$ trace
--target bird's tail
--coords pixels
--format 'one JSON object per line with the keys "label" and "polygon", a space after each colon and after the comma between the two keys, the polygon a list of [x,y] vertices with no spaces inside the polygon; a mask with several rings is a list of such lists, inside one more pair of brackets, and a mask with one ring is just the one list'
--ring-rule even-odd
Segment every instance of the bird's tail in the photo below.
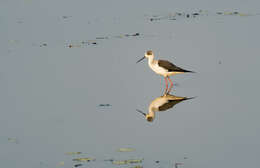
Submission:
{"label": "bird's tail", "polygon": [[188,100],[196,98],[198,96],[193,96],[195,97],[186,97],[185,100]]}
{"label": "bird's tail", "polygon": [[197,72],[187,70],[183,70],[183,72],[188,73],[195,73]]}

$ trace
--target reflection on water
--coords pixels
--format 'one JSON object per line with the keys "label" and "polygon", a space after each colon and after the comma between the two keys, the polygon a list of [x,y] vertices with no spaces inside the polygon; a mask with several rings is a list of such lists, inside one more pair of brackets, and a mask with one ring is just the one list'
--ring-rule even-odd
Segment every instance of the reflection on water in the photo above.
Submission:
{"label": "reflection on water", "polygon": [[150,103],[148,112],[147,114],[143,112],[142,111],[137,109],[137,111],[144,115],[147,121],[152,122],[154,120],[155,116],[155,112],[161,111],[165,111],[169,109],[174,107],[177,104],[185,100],[193,99],[195,97],[189,97],[191,98],[185,97],[183,97],[172,95],[168,93],[167,93],[162,96],[160,96],[156,98]]}

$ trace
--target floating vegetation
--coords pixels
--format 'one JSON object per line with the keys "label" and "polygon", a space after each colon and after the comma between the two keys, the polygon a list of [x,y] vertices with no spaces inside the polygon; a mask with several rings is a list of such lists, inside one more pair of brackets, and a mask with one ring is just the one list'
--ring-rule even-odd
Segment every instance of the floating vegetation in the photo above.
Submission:
{"label": "floating vegetation", "polygon": [[72,17],[73,16],[68,16],[64,15],[63,17],[62,15],[62,19],[67,19]]}
{"label": "floating vegetation", "polygon": [[82,162],[87,162],[94,161],[97,159],[93,158],[77,158],[73,159],[73,161]]}
{"label": "floating vegetation", "polygon": [[14,143],[18,144],[19,142],[17,138],[8,138],[8,142],[13,143]]}
{"label": "floating vegetation", "polygon": [[111,104],[99,104],[100,107],[106,107],[113,106]]}
{"label": "floating vegetation", "polygon": [[96,42],[98,41],[91,40],[87,40],[89,41],[82,41],[79,43],[71,43],[67,45],[66,44],[67,48],[80,48],[86,46],[84,47],[88,46],[93,45],[91,46],[99,44]]}
{"label": "floating vegetation", "polygon": [[78,155],[83,153],[81,152],[67,152],[64,154],[69,155]]}
{"label": "floating vegetation", "polygon": [[109,37],[96,37],[96,39],[102,40],[107,39],[109,39]]}
{"label": "floating vegetation", "polygon": [[141,34],[138,33],[134,33],[136,34],[132,34],[131,36],[139,36]]}
{"label": "floating vegetation", "polygon": [[136,166],[130,168],[143,168],[143,166],[138,165]]}
{"label": "floating vegetation", "polygon": [[44,163],[45,162],[40,161],[40,168],[48,167],[48,164]]}
{"label": "floating vegetation", "polygon": [[20,40],[9,40],[7,41],[11,44],[19,44],[20,42]]}
{"label": "floating vegetation", "polygon": [[127,34],[121,35],[123,34],[115,36],[113,37],[117,38],[121,38],[128,37],[133,37],[140,36],[140,33],[136,33],[132,34]]}
{"label": "floating vegetation", "polygon": [[39,46],[42,47],[46,47],[47,45],[47,43],[43,43]]}
{"label": "floating vegetation", "polygon": [[166,15],[154,15],[149,18],[150,21],[168,20],[176,20],[182,18],[194,18],[200,15],[202,15],[202,11],[200,9],[200,12],[196,12],[192,13],[191,11],[191,13],[179,12],[170,13]]}
{"label": "floating vegetation", "polygon": [[130,160],[127,160],[127,162],[131,164],[138,163],[142,163],[142,160],[144,159],[134,159]]}
{"label": "floating vegetation", "polygon": [[121,152],[131,152],[136,150],[133,148],[120,148],[116,151]]}
{"label": "floating vegetation", "polygon": [[182,163],[175,163],[175,168],[178,168],[179,165],[185,165]]}
{"label": "floating vegetation", "polygon": [[115,160],[113,159],[106,159],[103,161],[108,161],[113,162]]}
{"label": "floating vegetation", "polygon": [[64,161],[60,161],[62,162],[59,162],[58,166],[64,166],[65,162]]}
{"label": "floating vegetation", "polygon": [[[118,39],[135,38],[153,38],[156,36],[154,35],[147,35],[137,32],[135,33],[129,33],[116,35],[98,36],[92,39],[82,40],[76,41],[72,41],[64,42],[63,45],[66,48],[83,48],[93,46],[93,47],[99,45],[100,43],[101,45],[103,41],[108,40]],[[33,42],[32,44],[33,46],[42,47],[47,47],[50,45],[46,42]],[[19,40],[8,40],[8,43],[11,45],[16,45],[21,44],[21,41]],[[62,16],[65,18],[68,16]]]}
{"label": "floating vegetation", "polygon": [[78,167],[83,166],[83,164],[75,164],[74,167]]}
{"label": "floating vegetation", "polygon": [[15,23],[21,24],[25,22],[22,20],[16,20],[18,21]]}
{"label": "floating vegetation", "polygon": [[124,160],[122,161],[112,161],[112,164],[119,165],[129,164]]}
{"label": "floating vegetation", "polygon": [[138,32],[131,34],[121,34],[117,35],[103,36],[98,36],[94,39],[96,40],[84,40],[80,42],[66,44],[66,48],[78,48],[82,47],[93,46],[97,45],[103,40],[113,39],[117,38],[118,40],[118,38],[122,39],[122,38],[139,37],[152,37],[150,36],[146,36]]}
{"label": "floating vegetation", "polygon": [[[83,157],[85,156],[79,157],[75,157],[76,154],[77,155],[84,155],[84,152],[66,152],[63,154],[73,157],[74,155],[74,158],[71,158],[72,162],[73,161],[69,167],[67,163],[66,162],[66,167],[79,168],[88,166],[101,167],[99,166],[100,164],[105,165],[103,164],[112,166],[112,165],[116,165],[120,167],[135,168],[143,168],[143,164],[144,158],[142,157],[137,157],[133,158],[131,155],[129,160],[129,158],[114,159],[114,157],[110,157],[102,159],[103,158],[97,159],[95,158],[97,157]],[[137,149],[128,147],[130,148],[125,147],[127,148],[118,148],[117,151],[120,152],[129,152],[134,151]],[[165,163],[161,161],[157,160],[151,160],[151,162],[155,165],[161,167],[163,164],[165,167]],[[65,167],[65,163],[64,161],[60,161],[59,163],[58,161],[56,167],[59,168]],[[41,168],[47,167],[49,165],[43,165],[43,162],[40,162]],[[168,162],[169,166],[172,165],[172,162]],[[183,163],[177,163],[176,165],[178,166],[182,164]],[[132,153],[127,153],[130,154]]]}
{"label": "floating vegetation", "polygon": [[214,12],[212,13],[206,10],[200,10],[197,12],[176,12],[170,13],[166,15],[151,15],[153,16],[145,15],[149,17],[149,21],[153,21],[166,20],[177,20],[185,18],[195,18],[201,16],[215,16],[219,15],[226,16],[252,16],[259,15],[258,13],[252,14],[254,13],[243,13],[236,11],[227,11],[221,12],[223,11]]}
{"label": "floating vegetation", "polygon": [[112,164],[119,165],[134,164],[138,163],[142,163],[143,159],[130,159],[128,160],[122,160],[112,161]]}

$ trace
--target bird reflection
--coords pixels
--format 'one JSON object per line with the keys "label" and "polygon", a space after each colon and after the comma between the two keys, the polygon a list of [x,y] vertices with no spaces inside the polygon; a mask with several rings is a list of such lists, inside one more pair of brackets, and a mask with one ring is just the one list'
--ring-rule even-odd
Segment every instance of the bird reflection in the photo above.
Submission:
{"label": "bird reflection", "polygon": [[144,115],[147,121],[152,123],[155,117],[155,112],[161,111],[165,111],[169,109],[174,107],[177,104],[185,100],[193,99],[194,97],[187,98],[189,97],[183,97],[172,95],[168,93],[167,93],[162,96],[158,97],[151,102],[149,106],[149,110],[147,114],[142,111],[137,109],[138,112]]}

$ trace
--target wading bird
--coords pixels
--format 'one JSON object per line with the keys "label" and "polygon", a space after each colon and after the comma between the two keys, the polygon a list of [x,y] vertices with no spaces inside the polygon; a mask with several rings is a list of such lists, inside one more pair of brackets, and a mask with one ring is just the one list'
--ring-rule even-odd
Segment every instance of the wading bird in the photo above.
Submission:
{"label": "wading bird", "polygon": [[[156,73],[160,75],[164,76],[165,82],[166,82],[166,86],[165,93],[169,93],[172,87],[173,87],[173,83],[170,78],[169,76],[182,73],[190,72],[191,73],[195,73],[192,71],[186,70],[179,67],[166,60],[156,60],[154,59],[154,55],[152,51],[150,50],[146,52],[144,57],[141,58],[141,59],[136,62],[137,63],[141,61],[146,58],[148,58],[148,64],[151,69]],[[168,80],[169,80],[171,84],[169,90],[168,87]]]}

